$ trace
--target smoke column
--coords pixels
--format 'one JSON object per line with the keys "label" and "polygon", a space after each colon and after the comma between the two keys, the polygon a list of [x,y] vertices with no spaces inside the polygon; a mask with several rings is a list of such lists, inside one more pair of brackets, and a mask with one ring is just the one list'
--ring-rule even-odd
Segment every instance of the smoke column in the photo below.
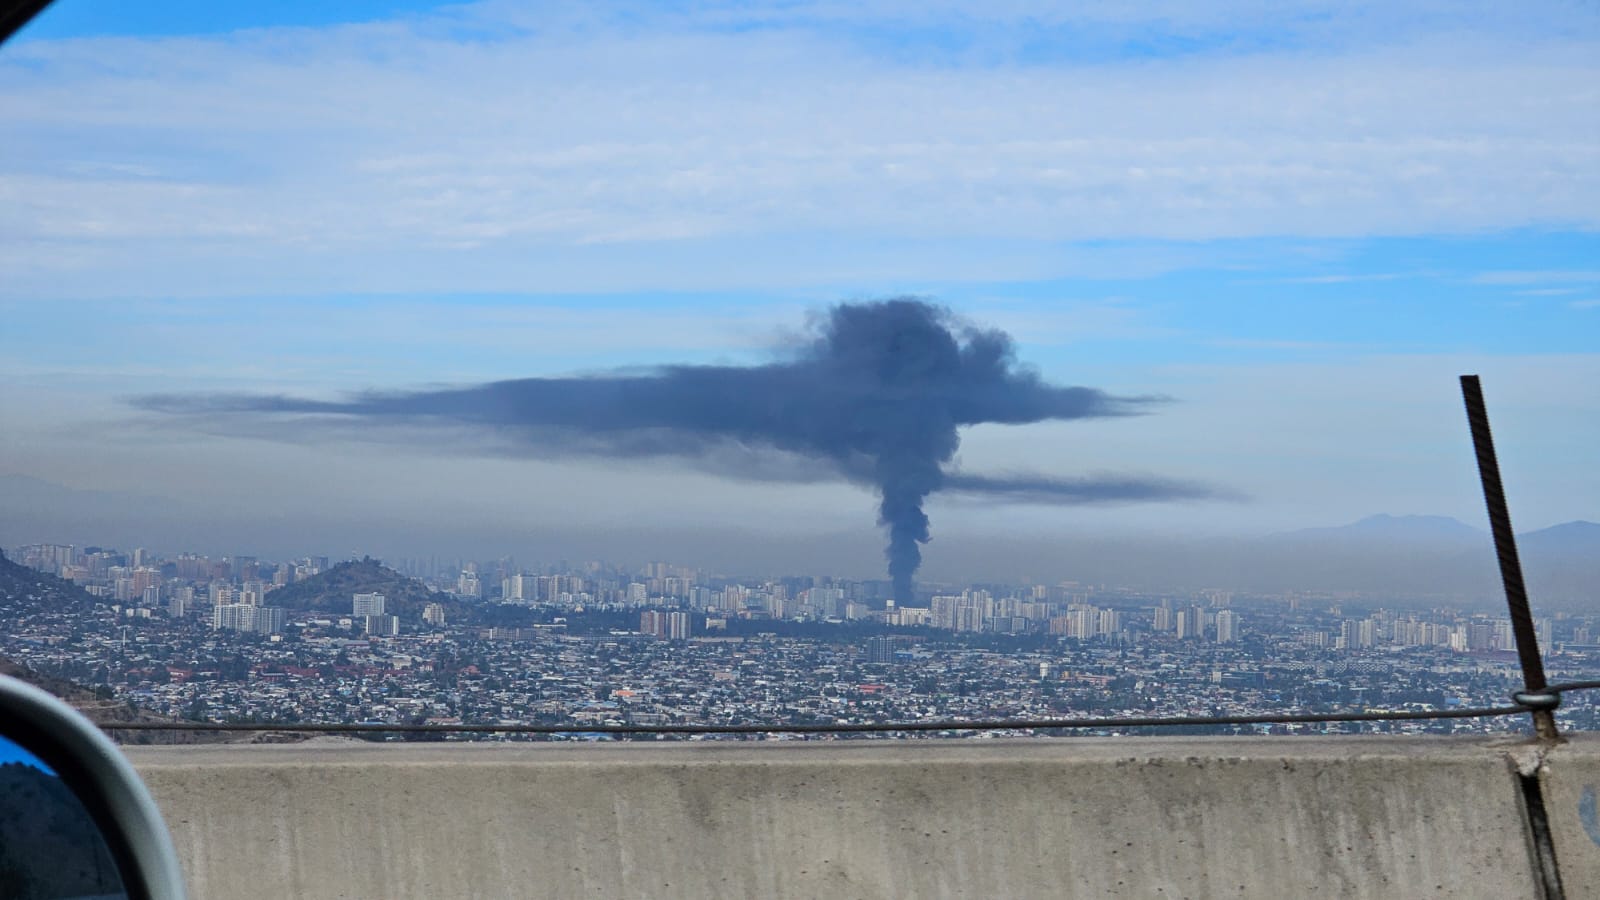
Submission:
{"label": "smoke column", "polygon": [[930,534],[924,501],[941,488],[1000,499],[1072,503],[1210,497],[1208,488],[1160,479],[980,475],[945,471],[959,447],[959,427],[987,423],[1011,424],[1136,414],[1151,402],[1148,398],[1116,398],[1093,388],[1053,386],[1016,361],[1012,341],[1004,332],[961,325],[943,308],[913,298],[836,304],[816,323],[814,339],[791,357],[760,366],[674,366],[593,376],[519,379],[458,388],[395,393],[365,393],[334,402],[279,396],[154,396],[134,401],[146,409],[197,417],[295,417],[288,426],[349,421],[485,427],[516,434],[531,455],[675,456],[711,460],[730,447],[823,463],[839,478],[874,486],[880,498],[879,522],[888,532],[886,555],[896,601],[913,599],[913,577]]}

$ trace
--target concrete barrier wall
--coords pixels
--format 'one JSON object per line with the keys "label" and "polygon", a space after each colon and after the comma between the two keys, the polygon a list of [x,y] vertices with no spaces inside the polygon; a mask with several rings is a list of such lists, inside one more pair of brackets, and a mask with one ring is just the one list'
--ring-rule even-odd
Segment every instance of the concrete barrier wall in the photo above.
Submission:
{"label": "concrete barrier wall", "polygon": [[1543,798],[1565,894],[1571,899],[1600,897],[1600,735],[1584,735],[1572,738],[1544,754],[1540,775],[1543,791]]}
{"label": "concrete barrier wall", "polygon": [[[197,899],[519,897],[732,898],[1286,898],[1536,897],[1528,834],[1510,742],[1429,737],[1226,739],[1188,738],[616,744],[333,744],[128,748],[163,810]],[[1600,751],[1592,744],[1582,751],[1595,776],[1551,787],[1569,806],[1581,802],[1584,783],[1600,784]],[[1580,822],[1563,840],[1589,842]]]}

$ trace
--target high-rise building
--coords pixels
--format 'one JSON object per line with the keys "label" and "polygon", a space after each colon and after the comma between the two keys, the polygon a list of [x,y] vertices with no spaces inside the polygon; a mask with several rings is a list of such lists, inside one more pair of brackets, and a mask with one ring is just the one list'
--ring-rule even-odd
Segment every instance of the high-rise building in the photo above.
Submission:
{"label": "high-rise building", "polygon": [[[726,586],[721,593],[717,605],[718,609],[727,612],[742,612],[746,607],[749,592],[747,588],[742,585],[735,584]],[[829,614],[834,616],[842,614],[842,608],[838,608],[835,612]]]}
{"label": "high-rise building", "polygon": [[250,612],[252,608],[244,605],[229,603],[214,605],[212,611],[212,629],[217,630],[229,629],[234,630],[243,630],[240,624],[242,615]]}
{"label": "high-rise building", "polygon": [[1158,632],[1170,632],[1174,629],[1173,614],[1170,604],[1164,601],[1162,605],[1155,609],[1154,614],[1153,629]]}
{"label": "high-rise building", "polygon": [[1069,619],[1067,636],[1084,640],[1095,637],[1098,633],[1099,615],[1096,607],[1086,604],[1073,604],[1069,609],[1067,618]]}
{"label": "high-rise building", "polygon": [[252,632],[263,634],[278,634],[282,632],[286,623],[286,612],[283,608],[264,606],[253,607],[253,613]]}
{"label": "high-rise building", "polygon": [[142,593],[145,589],[162,581],[160,570],[147,566],[133,568],[130,573],[133,583],[133,590]]}
{"label": "high-rise building", "polygon": [[444,605],[434,602],[425,605],[422,615],[422,620],[427,624],[434,627],[443,627],[446,623],[446,615]]}
{"label": "high-rise building", "polygon": [[1198,631],[1193,610],[1187,608],[1176,611],[1176,637],[1181,640],[1196,637]]}
{"label": "high-rise building", "polygon": [[867,662],[877,664],[886,664],[895,662],[895,656],[897,641],[891,636],[876,636],[868,639],[866,647]]}
{"label": "high-rise building", "polygon": [[398,617],[393,615],[386,615],[381,614],[370,614],[362,616],[363,629],[370,636],[380,637],[389,636],[397,636],[399,632],[399,624]]}
{"label": "high-rise building", "polygon": [[65,568],[72,566],[76,561],[75,547],[71,545],[35,544],[24,546],[18,550],[16,560],[22,564],[41,571],[58,574]]}
{"label": "high-rise building", "polygon": [[688,612],[647,610],[641,613],[639,632],[674,641],[690,637],[690,621]]}
{"label": "high-rise building", "polygon": [[1340,642],[1344,649],[1351,650],[1373,648],[1376,635],[1376,624],[1371,618],[1362,620],[1352,619],[1345,619],[1341,626]]}
{"label": "high-rise building", "polygon": [[251,580],[243,583],[239,591],[238,598],[238,603],[254,606],[263,606],[266,593],[266,586],[264,582],[257,580]]}
{"label": "high-rise building", "polygon": [[216,605],[213,609],[212,626],[214,630],[229,629],[246,633],[275,634],[282,632],[286,621],[286,612],[283,608],[255,606],[251,604],[233,603]]}
{"label": "high-rise building", "polygon": [[385,614],[386,598],[382,593],[371,592],[367,593],[354,593],[352,599],[352,616],[358,618],[372,616],[381,616]]}
{"label": "high-rise building", "polygon": [[1098,613],[1097,631],[1101,635],[1108,636],[1117,636],[1122,630],[1122,613],[1116,609],[1108,608],[1101,608]]}
{"label": "high-rise building", "polygon": [[512,601],[530,603],[536,599],[538,579],[534,576],[515,573],[502,581],[502,599],[508,602]]}
{"label": "high-rise building", "polygon": [[927,607],[898,606],[888,610],[886,614],[886,620],[887,624],[909,627],[927,626],[931,621],[931,609]]}
{"label": "high-rise building", "polygon": [[1216,639],[1218,643],[1233,643],[1239,639],[1239,630],[1240,618],[1238,614],[1230,609],[1225,608],[1218,611],[1216,618]]}

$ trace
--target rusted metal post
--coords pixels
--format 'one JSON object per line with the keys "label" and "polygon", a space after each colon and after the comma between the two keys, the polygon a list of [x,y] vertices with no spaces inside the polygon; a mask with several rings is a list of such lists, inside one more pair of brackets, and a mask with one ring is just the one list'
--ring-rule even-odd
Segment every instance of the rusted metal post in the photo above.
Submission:
{"label": "rusted metal post", "polygon": [[[1527,696],[1534,702],[1523,704],[1535,706],[1531,711],[1536,735],[1542,740],[1554,741],[1559,739],[1554,716],[1554,707],[1559,701],[1559,695],[1548,695],[1547,684],[1499,469],[1480,381],[1478,375],[1461,375],[1460,381],[1512,627]],[[1547,696],[1556,702],[1543,704]],[[1517,700],[1523,702],[1523,694]]]}

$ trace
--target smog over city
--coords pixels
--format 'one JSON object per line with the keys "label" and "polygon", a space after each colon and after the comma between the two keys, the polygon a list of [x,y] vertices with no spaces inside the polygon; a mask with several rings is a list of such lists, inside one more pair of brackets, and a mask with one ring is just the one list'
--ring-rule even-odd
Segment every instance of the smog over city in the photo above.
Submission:
{"label": "smog over city", "polygon": [[[368,393],[330,402],[283,396],[151,396],[135,401],[143,409],[211,419],[213,426],[248,415],[297,416],[271,432],[281,438],[318,426],[317,417],[420,424],[470,425],[514,434],[528,455],[674,456],[730,462],[743,450],[782,452],[798,457],[794,478],[815,476],[814,462],[825,462],[836,476],[873,487],[880,497],[879,522],[888,532],[887,562],[896,598],[908,602],[930,528],[923,501],[940,489],[999,500],[1071,504],[1208,498],[1223,493],[1205,486],[1155,478],[951,472],[946,468],[958,452],[961,426],[1127,416],[1152,412],[1162,398],[1114,396],[1093,388],[1052,386],[1017,361],[1012,339],[1001,331],[958,323],[949,312],[922,300],[901,298],[875,302],[837,304],[816,318],[816,336],[789,359],[760,366],[663,366],[648,370],[565,378],[534,378],[428,391]],[[782,468],[765,466],[763,477],[776,477]],[[374,428],[364,433],[379,440],[385,432]]]}

